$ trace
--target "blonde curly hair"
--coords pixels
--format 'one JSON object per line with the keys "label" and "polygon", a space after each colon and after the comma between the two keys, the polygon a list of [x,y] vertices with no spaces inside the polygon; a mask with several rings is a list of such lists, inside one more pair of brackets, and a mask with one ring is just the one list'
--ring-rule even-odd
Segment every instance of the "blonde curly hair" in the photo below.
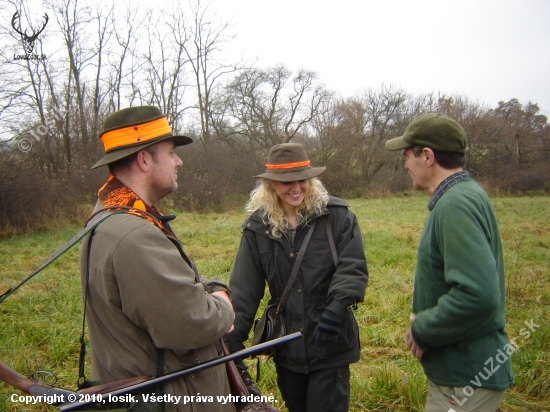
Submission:
{"label": "blonde curly hair", "polygon": [[[285,216],[276,192],[271,185],[272,180],[264,178],[260,178],[255,188],[251,191],[250,198],[245,207],[248,217],[257,211],[261,211],[262,220],[267,224],[272,225],[272,233],[274,237],[278,238],[282,236],[284,230],[289,223]],[[299,222],[306,221],[312,216],[316,214],[320,214],[323,207],[328,203],[329,195],[321,181],[316,177],[309,179],[309,189],[305,195],[304,200],[301,205],[297,208],[296,217]]]}

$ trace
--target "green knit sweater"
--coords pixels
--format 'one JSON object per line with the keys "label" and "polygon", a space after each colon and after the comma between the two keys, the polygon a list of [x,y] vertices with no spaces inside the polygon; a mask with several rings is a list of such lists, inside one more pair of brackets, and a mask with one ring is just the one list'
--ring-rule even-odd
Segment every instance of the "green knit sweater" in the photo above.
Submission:
{"label": "green knit sweater", "polygon": [[510,357],[515,348],[511,346],[506,333],[504,313],[505,301],[504,266],[500,235],[495,214],[487,194],[469,177],[455,184],[439,199],[427,218],[419,243],[414,290],[413,311],[416,315],[412,330],[414,340],[425,352],[421,362],[427,377],[438,385],[455,387],[460,386],[482,387],[499,390],[507,389],[513,382]]}

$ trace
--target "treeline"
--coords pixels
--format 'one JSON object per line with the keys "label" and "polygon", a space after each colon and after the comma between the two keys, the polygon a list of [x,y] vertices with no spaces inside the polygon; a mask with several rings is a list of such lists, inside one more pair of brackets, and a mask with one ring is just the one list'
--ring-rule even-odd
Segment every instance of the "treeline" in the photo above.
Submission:
{"label": "treeline", "polygon": [[[328,166],[322,178],[331,193],[343,197],[378,195],[411,189],[410,179],[403,170],[403,156],[385,151],[383,142],[402,133],[413,117],[426,112],[442,112],[461,122],[471,140],[467,170],[489,190],[515,193],[550,190],[550,125],[536,103],[511,99],[491,108],[462,96],[450,96],[432,93],[412,94],[388,84],[359,90],[350,98],[327,89],[314,71],[292,71],[283,65],[268,67],[223,55],[224,46],[230,41],[229,26],[199,2],[187,6],[177,1],[148,11],[112,3],[97,4],[72,0],[45,0],[49,23],[34,44],[34,53],[44,59],[14,60],[14,56],[23,53],[22,37],[9,26],[0,28],[2,41],[0,81],[0,235],[35,230],[52,221],[71,219],[81,224],[94,201],[96,191],[107,178],[106,170],[89,171],[92,164],[104,153],[98,138],[104,118],[118,109],[138,105],[155,105],[167,114],[174,131],[192,136],[196,143],[178,150],[185,164],[179,171],[180,189],[170,200],[175,207],[196,210],[219,209],[241,205],[254,184],[253,175],[263,171],[267,152],[272,145],[290,141],[304,143],[314,164]],[[0,9],[4,21],[11,21],[15,12],[19,10],[21,31],[41,22],[14,0],[13,6]]]}

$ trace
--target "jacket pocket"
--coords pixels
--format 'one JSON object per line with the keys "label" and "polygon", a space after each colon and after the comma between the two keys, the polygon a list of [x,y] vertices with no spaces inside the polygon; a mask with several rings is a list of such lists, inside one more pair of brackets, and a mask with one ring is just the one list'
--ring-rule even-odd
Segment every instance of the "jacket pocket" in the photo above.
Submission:
{"label": "jacket pocket", "polygon": [[358,326],[352,311],[346,311],[342,319],[338,336],[338,340],[334,343],[319,347],[315,344],[314,333],[320,319],[326,307],[326,299],[322,298],[315,301],[313,305],[308,306],[306,311],[309,320],[308,331],[310,331],[309,349],[314,356],[319,359],[326,359],[339,354],[355,350],[358,344]]}
{"label": "jacket pocket", "polygon": [[309,318],[309,320],[316,324],[318,323],[325,309],[327,302],[327,297],[309,297],[307,300],[305,309],[307,317]]}

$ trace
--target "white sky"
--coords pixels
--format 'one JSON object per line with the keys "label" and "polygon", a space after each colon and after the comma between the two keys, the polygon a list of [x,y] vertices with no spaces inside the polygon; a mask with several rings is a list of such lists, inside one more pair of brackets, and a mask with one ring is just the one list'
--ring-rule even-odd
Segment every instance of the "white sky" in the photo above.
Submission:
{"label": "white sky", "polygon": [[271,0],[210,0],[210,10],[223,19],[232,21],[231,32],[238,35],[226,51],[238,55],[242,51],[247,59],[260,57],[259,66],[263,67],[281,63],[292,69],[302,68],[315,71],[326,85],[346,97],[351,96],[357,91],[392,84],[412,93],[437,92],[462,95],[495,108],[498,101],[518,98],[523,105],[530,101],[537,103],[543,112],[550,116],[550,0]]}
{"label": "white sky", "polygon": [[[317,72],[322,82],[346,98],[359,91],[391,84],[412,93],[438,92],[450,95],[458,94],[495,108],[498,102],[518,98],[523,105],[529,101],[538,103],[543,113],[550,117],[550,0],[269,0],[202,0],[203,6],[209,4],[209,13],[232,23],[227,33],[237,36],[224,49],[230,60],[237,61],[242,54],[249,61],[259,57],[258,68],[282,63],[293,71],[301,68]],[[154,5],[146,0],[130,0],[141,2],[146,8]],[[29,5],[42,0],[21,0]],[[157,0],[159,4],[167,5],[165,0]]]}

